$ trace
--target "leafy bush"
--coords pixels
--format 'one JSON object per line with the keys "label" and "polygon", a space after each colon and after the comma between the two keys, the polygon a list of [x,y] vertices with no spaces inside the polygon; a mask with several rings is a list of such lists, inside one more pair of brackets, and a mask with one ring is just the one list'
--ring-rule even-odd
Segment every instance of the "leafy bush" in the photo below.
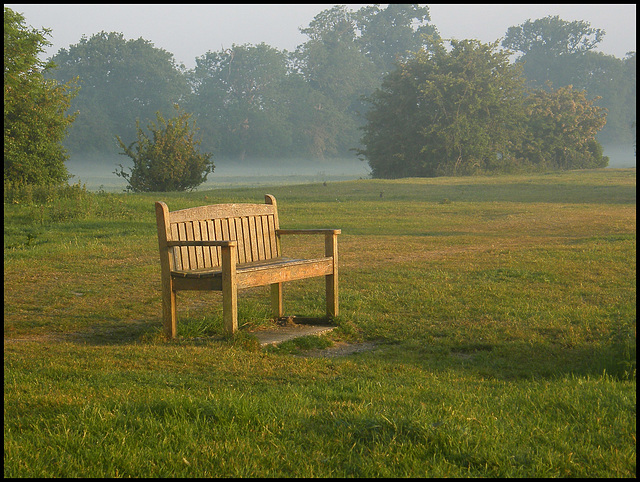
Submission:
{"label": "leafy bush", "polygon": [[433,46],[418,52],[385,77],[383,84],[367,99],[372,107],[367,113],[362,143],[366,148],[355,150],[369,161],[373,176],[379,178],[452,176],[472,174],[581,169],[606,167],[609,159],[602,155],[602,147],[594,137],[606,125],[606,111],[587,98],[586,91],[574,90],[571,85],[553,90],[527,90],[521,72],[521,65],[509,63],[509,51],[496,51],[498,43],[484,44],[477,41],[451,41],[451,51],[445,48],[442,40],[432,40]]}
{"label": "leafy bush", "polygon": [[45,39],[50,33],[48,29],[40,30],[27,28],[23,15],[5,7],[4,14],[4,180],[24,184],[53,184],[65,182],[69,176],[64,163],[68,156],[61,143],[74,116],[64,114],[77,90],[75,81],[62,84],[54,80],[46,80],[43,75],[55,67],[53,63],[39,61],[38,56],[50,42]]}
{"label": "leafy bush", "polygon": [[608,166],[608,157],[602,155],[603,151],[595,136],[606,125],[606,113],[604,109],[593,104],[597,99],[589,100],[586,95],[586,91],[576,90],[570,85],[562,88],[545,90],[541,89],[532,91],[527,97],[524,106],[527,118],[527,127],[518,155],[542,169],[551,169],[560,170],[602,168]]}
{"label": "leafy bush", "polygon": [[137,139],[127,147],[118,135],[118,141],[125,154],[132,158],[134,164],[129,173],[124,171],[124,167],[120,164],[120,169],[115,171],[116,175],[125,179],[129,184],[127,189],[135,192],[170,191],[183,191],[192,189],[206,181],[207,175],[215,169],[210,159],[212,155],[207,153],[199,153],[197,147],[201,141],[195,140],[196,126],[189,122],[191,114],[182,112],[176,104],[177,116],[167,120],[157,111],[157,123],[150,122],[148,126],[151,136],[147,135],[140,127],[139,121],[136,121]]}

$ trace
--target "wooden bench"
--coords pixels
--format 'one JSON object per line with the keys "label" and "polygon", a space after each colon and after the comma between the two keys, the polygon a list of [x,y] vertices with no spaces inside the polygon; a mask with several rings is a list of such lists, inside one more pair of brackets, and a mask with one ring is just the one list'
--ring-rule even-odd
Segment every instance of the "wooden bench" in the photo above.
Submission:
{"label": "wooden bench", "polygon": [[[341,231],[337,229],[280,229],[276,201],[272,195],[266,194],[264,204],[218,204],[185,209],[170,212],[164,202],[155,202],[161,268],[164,330],[167,337],[174,338],[177,332],[176,303],[176,292],[182,290],[207,290],[222,291],[223,305],[223,318],[226,331],[231,334],[237,332],[237,290],[248,287],[270,285],[273,317],[277,319],[283,316],[282,283],[293,280],[322,276],[326,277],[326,316],[333,317],[338,316],[338,261],[337,238]],[[292,234],[324,234],[324,256],[312,259],[294,259],[282,257],[280,236]]]}

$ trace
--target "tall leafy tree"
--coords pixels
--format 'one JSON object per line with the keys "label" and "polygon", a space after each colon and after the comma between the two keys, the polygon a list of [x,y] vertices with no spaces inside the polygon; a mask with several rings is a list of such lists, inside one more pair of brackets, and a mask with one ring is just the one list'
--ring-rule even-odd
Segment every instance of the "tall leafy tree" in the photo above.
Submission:
{"label": "tall leafy tree", "polygon": [[431,43],[388,75],[382,85],[370,98],[372,108],[368,114],[362,142],[365,147],[358,152],[367,158],[375,177],[432,176],[447,174],[457,175],[503,169],[512,161],[522,127],[522,95],[524,83],[520,67],[509,62],[507,51],[497,50],[497,43],[487,45],[473,40],[451,41],[451,51],[447,50],[442,40],[432,38]]}
{"label": "tall leafy tree", "polygon": [[524,55],[535,54],[562,56],[584,53],[593,49],[600,43],[606,32],[601,29],[594,29],[587,21],[576,21],[570,22],[562,20],[559,16],[548,16],[534,21],[530,19],[520,25],[509,28],[502,42],[502,46],[511,50],[520,52]]}
{"label": "tall leafy tree", "polygon": [[135,119],[154,119],[156,111],[171,112],[173,103],[184,100],[189,91],[183,71],[175,62],[172,54],[155,46],[146,39],[126,40],[122,33],[102,31],[88,38],[83,36],[79,43],[57,52],[53,59],[60,68],[52,75],[61,82],[78,76],[81,89],[80,93],[73,101],[72,108],[78,111],[77,122],[71,130],[66,145],[72,153],[97,151],[116,152],[117,146],[114,136],[119,135],[130,140],[136,136]]}
{"label": "tall leafy tree", "polygon": [[636,126],[637,122],[636,93],[636,52],[628,52],[625,61],[625,69],[624,73],[626,86],[625,93],[627,109],[625,113],[625,124],[630,127],[630,132],[635,154],[636,142]]}
{"label": "tall leafy tree", "polygon": [[189,74],[194,95],[189,109],[197,115],[208,148],[216,150],[222,156],[240,158],[257,156],[264,157],[285,151],[290,147],[291,139],[287,118],[288,111],[282,87],[287,77],[287,54],[262,43],[256,46],[246,44],[215,52],[210,51],[196,59],[196,68]]}
{"label": "tall leafy tree", "polygon": [[73,120],[73,116],[65,115],[72,97],[77,90],[73,82],[62,84],[45,78],[44,74],[52,70],[55,65],[51,62],[42,62],[37,57],[49,43],[46,38],[51,32],[47,29],[39,30],[26,27],[24,16],[6,7],[4,11],[4,179],[15,183],[28,184],[61,183],[69,178],[64,162],[68,157],[61,143],[65,136],[67,128]]}
{"label": "tall leafy tree", "polygon": [[358,10],[354,16],[359,33],[357,40],[361,52],[374,62],[379,72],[381,82],[382,76],[394,69],[396,62],[406,60],[414,52],[419,50],[424,44],[424,35],[438,37],[437,29],[430,22],[429,6],[416,4],[388,4],[386,8],[381,8],[378,4],[365,6]]}
{"label": "tall leafy tree", "polygon": [[339,5],[317,14],[307,28],[299,30],[309,38],[295,51],[295,67],[313,91],[307,111],[307,137],[310,141],[309,151],[320,157],[346,154],[358,143],[360,121],[358,111],[361,106],[360,97],[371,92],[378,84],[375,65],[360,49],[356,39],[356,22],[353,12],[348,11],[344,6]]}
{"label": "tall leafy tree", "polygon": [[632,139],[631,119],[635,117],[635,88],[634,84],[635,68],[632,72],[627,68],[629,58],[621,59],[599,52],[587,52],[582,56],[575,69],[575,77],[572,85],[574,89],[587,91],[590,97],[597,98],[595,104],[608,110],[605,127],[598,133],[598,139],[604,144],[612,144],[629,143]]}
{"label": "tall leafy tree", "polygon": [[550,82],[554,87],[558,87],[576,83],[576,71],[584,54],[593,50],[601,41],[605,34],[604,30],[592,28],[587,21],[574,21],[570,22],[563,20],[558,16],[548,16],[534,21],[530,19],[520,25],[509,28],[502,42],[502,46],[518,54],[517,61],[524,63],[524,73],[530,85],[537,88],[544,88]]}

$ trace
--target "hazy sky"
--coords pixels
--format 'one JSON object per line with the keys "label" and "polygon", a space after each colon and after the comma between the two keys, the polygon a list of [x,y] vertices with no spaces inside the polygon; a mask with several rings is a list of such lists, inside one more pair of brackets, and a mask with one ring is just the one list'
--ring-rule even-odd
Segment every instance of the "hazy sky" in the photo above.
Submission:
{"label": "hazy sky", "polygon": [[[88,37],[103,30],[122,32],[127,40],[141,37],[174,54],[176,61],[190,68],[195,66],[195,58],[211,50],[216,51],[234,44],[257,44],[262,42],[279,49],[293,50],[307,39],[298,29],[306,27],[316,15],[335,4],[186,4],[126,5],[64,4],[4,4],[25,16],[27,25],[37,28],[45,27],[52,30],[52,46],[46,52],[47,57],[72,44],[78,43],[83,33]],[[485,42],[491,42],[503,36],[509,27],[550,15],[558,15],[565,21],[586,20],[592,27],[606,30],[606,35],[597,50],[623,59],[627,51],[636,51],[636,4],[594,4],[526,5],[429,4],[432,22],[444,38],[473,38]],[[347,4],[347,8],[356,11],[364,4]]]}

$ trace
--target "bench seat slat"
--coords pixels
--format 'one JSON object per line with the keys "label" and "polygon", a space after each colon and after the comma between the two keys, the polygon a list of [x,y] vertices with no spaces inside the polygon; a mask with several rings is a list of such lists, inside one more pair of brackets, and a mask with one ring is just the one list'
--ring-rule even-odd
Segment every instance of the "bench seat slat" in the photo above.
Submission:
{"label": "bench seat slat", "polygon": [[[325,276],[333,273],[333,261],[331,257],[324,258],[306,259],[277,258],[272,260],[240,264],[236,267],[237,284],[238,288],[245,288],[275,283],[280,283],[318,276]],[[203,269],[186,271],[178,270],[171,273],[181,290],[222,290],[222,270],[207,270]]]}
{"label": "bench seat slat", "polygon": [[[325,265],[331,267],[332,257],[326,257],[311,259],[297,259],[280,257],[271,259],[254,262],[238,264],[236,266],[236,270],[238,274],[257,272],[262,270],[279,269],[286,267],[291,267],[307,265],[318,265],[323,272]],[[191,278],[199,279],[215,277],[220,277],[222,273],[221,269],[198,269],[194,270],[172,270],[171,273],[174,277]]]}

